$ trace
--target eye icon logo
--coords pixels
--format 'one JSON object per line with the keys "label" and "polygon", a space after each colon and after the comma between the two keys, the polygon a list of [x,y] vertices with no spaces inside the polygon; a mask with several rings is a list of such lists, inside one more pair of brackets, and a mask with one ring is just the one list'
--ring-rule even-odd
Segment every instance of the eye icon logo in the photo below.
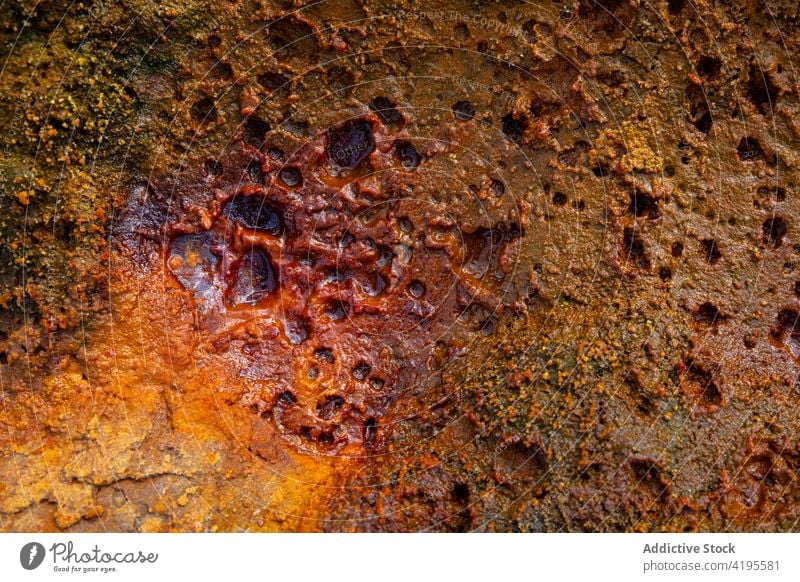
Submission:
{"label": "eye icon logo", "polygon": [[23,546],[20,552],[20,562],[23,568],[27,570],[33,570],[40,566],[45,557],[45,549],[43,545],[37,542],[30,542]]}

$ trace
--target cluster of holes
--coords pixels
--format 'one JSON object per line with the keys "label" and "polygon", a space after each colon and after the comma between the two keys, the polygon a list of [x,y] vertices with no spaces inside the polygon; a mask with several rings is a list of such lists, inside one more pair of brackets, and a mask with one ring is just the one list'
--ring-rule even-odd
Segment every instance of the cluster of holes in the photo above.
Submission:
{"label": "cluster of holes", "polygon": [[[279,281],[268,251],[253,247],[225,265],[222,279],[227,287],[223,293],[234,304],[258,302],[267,295],[276,291]],[[324,153],[335,171],[344,170],[344,175],[361,175],[350,172],[366,161],[376,146],[372,125],[378,122],[375,117],[345,121],[327,131]],[[277,422],[303,440],[326,446],[340,438],[332,422],[349,412],[352,405],[344,394],[333,394],[327,388],[310,406],[306,417],[299,423],[296,415]],[[237,222],[247,229],[261,231],[280,237],[285,231],[284,216],[264,196],[237,194],[222,204],[222,218]],[[518,224],[502,224],[466,235],[471,243],[466,261],[476,277],[480,278],[499,262],[499,255],[504,242],[522,236]],[[271,165],[258,159],[264,154],[275,161],[284,160],[284,154],[279,148],[267,147],[268,133],[273,129],[268,122],[254,114],[245,117],[240,128],[242,142],[260,151],[246,164],[246,174],[253,182],[264,183],[264,172]],[[302,54],[306,36],[313,36],[313,30],[303,22],[292,18],[270,24],[270,38],[287,46],[283,49],[289,56]],[[385,96],[377,96],[368,103],[378,119],[387,125],[401,126],[406,121],[395,100]],[[405,170],[415,170],[424,159],[410,141],[396,141],[393,153]],[[354,381],[365,383],[375,391],[384,388],[387,381],[379,377],[368,363],[360,361],[348,371]],[[330,348],[320,347],[313,352],[314,359],[304,372],[310,380],[318,380],[326,366],[338,360]],[[203,97],[192,106],[190,114],[199,124],[214,121],[220,116],[213,97]],[[529,123],[527,116],[508,113],[503,119],[502,128],[509,140],[521,141]],[[379,417],[378,411],[358,415],[364,446],[371,447],[377,442]],[[257,81],[267,92],[289,90],[291,78],[279,72],[267,71],[258,76]],[[303,187],[303,174],[298,166],[282,165],[276,177],[283,187],[294,188]],[[275,396],[273,413],[278,415],[291,409],[293,414],[299,412],[298,394],[285,390]],[[345,301],[332,300],[321,308],[326,316],[335,320],[347,317],[350,306]],[[458,122],[469,122],[477,113],[469,101],[457,101],[452,106],[452,114]],[[209,158],[202,163],[207,178],[215,179],[232,170],[219,161]],[[405,292],[414,299],[421,299],[429,292],[424,282],[411,278],[405,285]],[[507,192],[503,180],[489,177],[489,192],[500,198]],[[486,334],[491,333],[497,321],[487,316],[482,320],[480,330]],[[297,345],[307,338],[307,332],[299,329],[297,338],[286,328],[290,343]],[[346,230],[336,244],[343,248],[357,241]],[[413,232],[414,226],[407,217],[399,217],[398,226],[404,232]],[[556,193],[553,201],[558,205],[567,204],[566,194]],[[207,244],[220,234],[216,227],[208,231]],[[319,423],[313,420],[314,412],[318,418],[327,422]],[[224,263],[218,256],[217,266]],[[341,360],[347,354],[337,354]]]}

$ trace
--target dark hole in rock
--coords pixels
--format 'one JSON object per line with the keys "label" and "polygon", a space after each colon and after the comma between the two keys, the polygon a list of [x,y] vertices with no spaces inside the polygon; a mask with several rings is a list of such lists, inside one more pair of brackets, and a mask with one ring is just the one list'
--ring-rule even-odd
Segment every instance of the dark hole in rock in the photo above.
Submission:
{"label": "dark hole in rock", "polygon": [[227,201],[223,208],[223,215],[230,220],[235,220],[247,228],[265,231],[274,236],[280,235],[282,228],[282,222],[280,214],[277,210],[267,203],[265,198],[257,195],[251,196],[246,196],[239,194]]}
{"label": "dark hole in rock", "polygon": [[780,247],[787,232],[788,228],[786,223],[783,218],[776,216],[764,221],[762,225],[762,232],[764,243],[775,248]]}
{"label": "dark hole in rock", "polygon": [[274,91],[285,88],[288,88],[288,84],[290,80],[287,76],[279,73],[271,72],[266,72],[257,76],[257,82],[262,86],[270,91]]}
{"label": "dark hole in rock", "polygon": [[692,122],[695,127],[704,134],[708,134],[712,128],[713,122],[712,116],[706,105],[699,109],[699,113],[694,118]]}
{"label": "dark hole in rock", "polygon": [[223,165],[219,161],[211,159],[207,159],[204,163],[204,168],[207,174],[215,177],[219,176],[223,173],[224,169]]}
{"label": "dark hole in rock", "polygon": [[668,0],[668,10],[669,14],[675,16],[679,14],[683,9],[685,5],[686,0]]}
{"label": "dark hole in rock", "polygon": [[502,118],[502,131],[511,141],[516,143],[521,140],[528,125],[528,120],[524,117],[515,117],[511,112]]}
{"label": "dark hole in rock", "polygon": [[491,184],[491,189],[494,196],[498,197],[502,196],[505,192],[505,184],[501,181],[496,179],[492,179]]}
{"label": "dark hole in rock", "polygon": [[714,264],[718,262],[722,255],[715,240],[713,239],[704,239],[700,241],[703,251],[705,260],[711,264]]}
{"label": "dark hole in rock", "polygon": [[705,55],[700,58],[697,66],[697,70],[700,75],[701,76],[709,80],[713,80],[717,78],[721,70],[722,62],[720,59],[715,57]]}
{"label": "dark hole in rock", "polygon": [[344,399],[337,395],[327,395],[323,402],[317,404],[317,416],[324,420],[330,420],[339,412],[344,404]]}
{"label": "dark hole in rock", "polygon": [[355,240],[355,238],[349,231],[345,231],[342,235],[337,244],[339,248],[346,248],[350,246]]}
{"label": "dark hole in rock", "polygon": [[267,122],[256,116],[251,116],[244,122],[243,139],[247,144],[257,148],[261,148],[265,141],[265,134],[270,131],[270,127]]}
{"label": "dark hole in rock", "polygon": [[401,113],[397,110],[396,105],[392,100],[384,96],[376,96],[370,103],[370,107],[386,124],[393,125],[398,125],[403,123],[404,119]]}
{"label": "dark hole in rock", "polygon": [[566,194],[562,192],[555,192],[552,199],[553,204],[557,206],[562,206],[566,204],[568,199]]}
{"label": "dark hole in rock", "polygon": [[769,159],[765,152],[756,138],[748,136],[746,136],[741,139],[737,148],[737,152],[741,161],[753,161],[760,160],[765,161],[771,165],[775,165],[776,161],[775,157],[771,155]]}
{"label": "dark hole in rock", "polygon": [[296,396],[290,391],[286,390],[281,392],[276,399],[276,405],[289,406],[296,404],[297,400]]}
{"label": "dark hole in rock", "polygon": [[796,340],[800,339],[800,315],[795,309],[782,309],[778,314],[776,319],[777,323],[777,327],[773,328],[770,334],[776,339],[782,339],[787,335]]}
{"label": "dark hole in rock", "polygon": [[390,248],[389,248],[380,244],[379,249],[379,255],[376,264],[380,269],[391,263],[395,255]]}
{"label": "dark hole in rock", "polygon": [[632,471],[639,485],[646,487],[651,491],[654,497],[659,498],[666,496],[671,492],[671,487],[668,481],[662,475],[660,470],[652,460],[648,459],[633,459],[630,463]]}
{"label": "dark hole in rock", "polygon": [[196,122],[203,123],[209,123],[215,121],[217,116],[217,109],[214,100],[208,96],[195,102],[191,107],[191,115]]}
{"label": "dark hole in rock", "polygon": [[211,73],[219,78],[224,79],[230,79],[233,75],[233,67],[228,63],[219,61],[214,64],[212,68]]}
{"label": "dark hole in rock", "polygon": [[418,299],[423,297],[425,293],[426,289],[424,284],[417,280],[413,280],[409,286],[409,292],[413,297]]}
{"label": "dark hole in rock", "polygon": [[366,362],[360,362],[352,371],[352,376],[358,380],[362,380],[366,378],[371,368]]}
{"label": "dark hole in rock", "polygon": [[467,253],[463,267],[465,272],[481,280],[490,270],[494,266],[503,244],[508,240],[515,237],[515,233],[510,232],[506,233],[497,228],[479,228],[473,233],[463,233]]}
{"label": "dark hole in rock", "polygon": [[376,272],[372,276],[368,284],[362,286],[363,291],[370,297],[377,297],[383,292],[387,285],[385,278],[381,274]]}
{"label": "dark hole in rock", "polygon": [[418,167],[420,160],[420,156],[416,150],[410,142],[404,141],[398,143],[396,147],[397,154],[399,158],[402,167],[407,170],[412,170]]}
{"label": "dark hole in rock", "polygon": [[522,30],[526,38],[530,42],[535,42],[537,39],[536,28],[537,22],[535,19],[531,19],[522,24]]}
{"label": "dark hole in rock", "polygon": [[370,418],[365,421],[363,429],[363,438],[364,446],[368,448],[374,446],[377,436],[377,422],[374,418]]}
{"label": "dark hole in rock", "polygon": [[452,107],[452,110],[454,115],[457,120],[462,121],[468,121],[473,119],[475,115],[475,109],[469,101],[462,101],[464,100],[456,102]]}
{"label": "dark hole in rock", "polygon": [[314,31],[310,25],[298,19],[290,17],[282,17],[270,24],[268,28],[268,39],[278,58],[289,57],[303,57],[315,59],[319,53],[319,45]]}
{"label": "dark hole in rock", "polygon": [[232,305],[251,304],[255,303],[266,297],[276,289],[277,282],[273,268],[266,253],[259,249],[253,249],[243,257],[236,268],[235,281],[229,289],[229,300]]}
{"label": "dark hole in rock", "polygon": [[315,357],[320,361],[328,362],[328,364],[332,364],[336,361],[333,352],[328,348],[318,348],[314,353]]}
{"label": "dark hole in rock", "polygon": [[322,431],[317,438],[317,443],[324,445],[329,445],[333,443],[334,439],[333,434],[329,431]]}
{"label": "dark hole in rock", "polygon": [[689,120],[699,131],[708,134],[712,126],[713,121],[706,95],[701,87],[690,83],[686,90],[686,95],[690,105],[690,111]]}
{"label": "dark hole in rock", "polygon": [[470,497],[470,493],[468,485],[464,483],[456,483],[452,489],[452,496],[455,501],[462,504],[468,504]]}
{"label": "dark hole in rock", "polygon": [[279,173],[279,177],[282,182],[287,186],[292,187],[300,186],[303,182],[301,173],[299,169],[294,167],[287,167],[282,169]]}
{"label": "dark hole in rock", "polygon": [[638,217],[645,216],[651,219],[658,218],[659,214],[657,200],[652,196],[644,192],[632,192],[630,196],[629,212]]}
{"label": "dark hole in rock", "polygon": [[246,167],[246,174],[248,178],[252,181],[256,183],[263,183],[263,173],[262,166],[261,162],[257,159],[253,159],[249,161]]}
{"label": "dark hole in rock", "polygon": [[644,243],[634,229],[630,227],[625,227],[623,234],[623,242],[626,259],[631,262],[637,267],[644,270],[649,270],[651,265],[650,261],[646,253]]}
{"label": "dark hole in rock", "polygon": [[676,258],[680,258],[682,255],[684,249],[684,245],[680,242],[673,242],[671,249],[671,255]]}
{"label": "dark hole in rock", "polygon": [[326,308],[325,314],[331,321],[339,321],[345,319],[349,312],[349,305],[342,301],[332,301]]}
{"label": "dark hole in rock", "polygon": [[750,67],[747,89],[748,99],[753,103],[761,114],[765,115],[769,115],[772,111],[779,96],[779,90],[771,81],[769,74],[756,65]]}
{"label": "dark hole in rock", "polygon": [[374,137],[369,123],[362,120],[352,120],[345,123],[328,131],[328,137],[326,151],[328,161],[337,169],[354,169],[371,154],[375,147]]}
{"label": "dark hole in rock", "polygon": [[705,302],[696,308],[694,315],[694,320],[699,323],[710,326],[714,325],[727,318],[725,315],[721,314],[718,308],[710,302]]}
{"label": "dark hole in rock", "polygon": [[697,404],[705,406],[711,405],[718,406],[723,403],[723,397],[722,392],[713,378],[713,368],[709,369],[706,364],[702,364],[691,359],[689,359],[683,362],[685,391],[691,400]]}

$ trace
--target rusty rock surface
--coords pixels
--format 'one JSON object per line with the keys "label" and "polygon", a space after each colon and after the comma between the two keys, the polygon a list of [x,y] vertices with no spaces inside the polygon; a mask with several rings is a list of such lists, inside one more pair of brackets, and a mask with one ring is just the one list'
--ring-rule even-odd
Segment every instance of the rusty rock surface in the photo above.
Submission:
{"label": "rusty rock surface", "polygon": [[0,282],[0,530],[10,531],[789,531],[800,516],[800,298],[798,62],[800,8],[789,1],[589,0],[562,2],[328,2],[40,3],[23,1],[0,8],[4,68],[0,74]]}

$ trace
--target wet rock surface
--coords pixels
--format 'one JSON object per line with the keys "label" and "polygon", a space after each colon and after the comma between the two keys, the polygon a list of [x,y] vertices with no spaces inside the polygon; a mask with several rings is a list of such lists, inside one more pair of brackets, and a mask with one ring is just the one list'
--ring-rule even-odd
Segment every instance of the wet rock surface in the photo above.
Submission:
{"label": "wet rock surface", "polygon": [[798,504],[800,314],[797,172],[797,4],[778,0],[740,5],[671,1],[465,6],[442,2],[426,7],[348,2],[313,4],[290,12],[280,3],[170,6],[134,2],[131,8],[17,4],[0,8],[0,26],[9,51],[0,94],[3,145],[0,319],[0,526],[3,530],[134,531],[242,530],[429,531],[765,531],[794,529]]}
{"label": "wet rock surface", "polygon": [[[262,179],[256,184],[226,181],[224,174],[188,189],[180,204],[206,204],[199,220],[184,216],[166,225],[163,246],[167,268],[192,297],[204,331],[210,336],[209,356],[233,360],[250,382],[240,401],[262,417],[270,419],[281,434],[301,450],[318,454],[363,455],[391,437],[393,403],[411,392],[423,392],[444,365],[435,356],[437,342],[468,341],[475,330],[457,321],[480,309],[485,321],[495,316],[513,276],[514,250],[508,245],[523,235],[518,220],[509,228],[503,222],[487,229],[473,224],[471,215],[455,216],[420,177],[408,172],[421,166],[421,157],[407,140],[395,137],[390,119],[364,110],[276,159],[244,142],[243,157],[218,157],[217,162],[235,176],[247,174],[243,159],[262,168]],[[205,187],[213,190],[214,200],[194,200],[191,195]],[[447,195],[475,196],[468,190]],[[505,252],[506,265],[498,263]]]}

